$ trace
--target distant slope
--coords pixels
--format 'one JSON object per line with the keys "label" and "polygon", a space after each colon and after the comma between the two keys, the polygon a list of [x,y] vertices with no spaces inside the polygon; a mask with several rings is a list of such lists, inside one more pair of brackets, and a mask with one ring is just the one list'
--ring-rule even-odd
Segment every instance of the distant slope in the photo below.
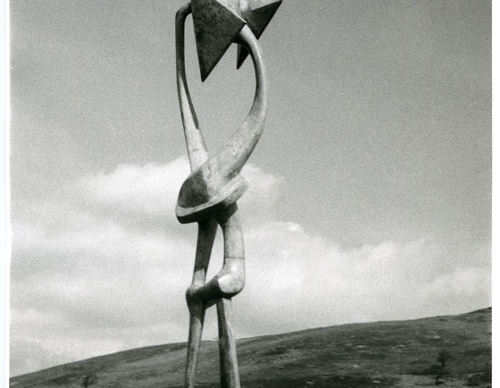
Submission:
{"label": "distant slope", "polygon": [[[433,381],[428,368],[435,363],[440,350],[446,350],[451,356],[444,369],[448,371],[446,386],[464,386],[477,383],[481,386],[487,386],[491,375],[491,308],[460,315],[426,318],[418,320],[353,324],[314,329],[291,333],[240,340],[238,344],[238,353],[242,383],[244,387],[373,387],[432,386]],[[98,383],[89,387],[114,387],[147,388],[182,387],[186,348],[185,343],[142,348],[113,354],[55,367],[38,372],[12,378],[9,386],[15,388],[40,387],[80,387],[84,375],[96,374]],[[204,342],[200,358],[198,387],[219,387],[218,350],[215,342]]]}

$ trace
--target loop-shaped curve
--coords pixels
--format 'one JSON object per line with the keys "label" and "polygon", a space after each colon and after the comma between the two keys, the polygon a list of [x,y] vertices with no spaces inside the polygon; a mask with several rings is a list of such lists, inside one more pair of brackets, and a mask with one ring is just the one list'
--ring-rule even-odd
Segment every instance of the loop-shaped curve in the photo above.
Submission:
{"label": "loop-shaped curve", "polygon": [[186,141],[192,172],[181,187],[176,208],[177,219],[182,223],[196,222],[222,210],[239,199],[247,189],[248,185],[245,179],[240,175],[240,171],[255,147],[263,131],[267,108],[267,83],[266,72],[260,48],[256,38],[249,27],[245,25],[238,35],[236,42],[246,47],[250,54],[255,68],[256,86],[253,104],[245,120],[214,156],[209,156],[206,147],[199,125],[189,92],[185,71],[184,46],[184,31],[185,19],[191,11],[191,6],[187,5],[177,13],[177,78],[179,99]]}

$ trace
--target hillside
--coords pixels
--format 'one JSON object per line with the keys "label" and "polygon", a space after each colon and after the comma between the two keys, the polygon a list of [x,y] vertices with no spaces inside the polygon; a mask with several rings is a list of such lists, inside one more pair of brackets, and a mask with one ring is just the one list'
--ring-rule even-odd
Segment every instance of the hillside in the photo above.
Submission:
{"label": "hillside", "polygon": [[[445,367],[447,373],[444,377],[446,387],[491,386],[491,308],[460,315],[426,318],[417,320],[340,325],[291,333],[240,340],[238,344],[238,353],[241,377],[243,387],[290,387],[394,387],[435,386],[430,369],[442,349],[450,355]],[[185,343],[179,343],[136,349],[55,367],[38,372],[12,378],[9,387],[19,388],[36,387],[81,387],[83,375],[96,375],[98,379],[96,387],[150,388],[182,387],[186,347]],[[219,387],[218,350],[216,342],[208,341],[203,344],[200,358],[198,387]]]}

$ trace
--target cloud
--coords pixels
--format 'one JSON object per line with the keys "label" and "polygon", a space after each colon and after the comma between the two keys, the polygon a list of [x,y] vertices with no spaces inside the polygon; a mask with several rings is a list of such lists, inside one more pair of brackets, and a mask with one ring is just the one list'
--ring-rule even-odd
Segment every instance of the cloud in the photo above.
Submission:
{"label": "cloud", "polygon": [[[58,364],[135,347],[186,340],[188,317],[183,294],[191,281],[196,239],[196,225],[179,225],[175,219],[174,207],[180,185],[189,172],[189,165],[184,157],[163,165],[120,165],[113,172],[88,175],[62,188],[50,198],[16,204],[13,214],[13,250],[11,266],[11,374],[15,375]],[[239,337],[283,332],[348,322],[416,318],[421,316],[457,313],[490,305],[488,249],[478,246],[469,259],[453,257],[445,244],[416,236],[413,241],[385,241],[378,244],[344,249],[324,236],[313,235],[298,224],[277,219],[274,209],[281,191],[282,179],[249,164],[243,172],[251,187],[239,203],[244,222],[247,269],[247,283],[242,293],[234,299],[235,327]],[[222,237],[218,234],[208,275],[214,275],[222,265]],[[217,331],[213,310],[207,316],[205,338],[215,338]]]}
{"label": "cloud", "polygon": [[313,327],[353,322],[419,318],[425,316],[453,314],[488,306],[491,302],[489,266],[472,262],[468,268],[453,268],[453,258],[448,259],[437,242],[422,239],[408,242],[387,241],[377,245],[369,245],[353,249],[343,249],[321,236],[312,236],[296,223],[271,222],[254,230],[247,235],[247,285],[238,302],[242,307],[234,311],[242,335],[277,333]]}
{"label": "cloud", "polygon": [[152,164],[141,166],[127,164],[119,165],[114,172],[107,174],[102,172],[98,174],[85,176],[76,186],[83,194],[85,199],[91,204],[97,205],[104,209],[113,209],[118,212],[144,217],[157,217],[167,212],[173,213],[179,189],[189,171],[189,166],[186,158],[179,158],[163,166]]}

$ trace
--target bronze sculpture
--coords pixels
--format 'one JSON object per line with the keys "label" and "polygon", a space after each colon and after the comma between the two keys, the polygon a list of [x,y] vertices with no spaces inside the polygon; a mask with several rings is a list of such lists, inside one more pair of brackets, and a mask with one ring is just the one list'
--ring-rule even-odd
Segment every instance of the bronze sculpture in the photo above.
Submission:
{"label": "bronze sculpture", "polygon": [[[263,130],[267,107],[267,88],[266,73],[260,48],[257,41],[282,1],[248,0],[193,0],[178,11],[176,17],[177,80],[180,106],[189,159],[192,172],[181,187],[176,210],[177,219],[182,223],[198,222],[198,236],[193,281],[186,294],[190,317],[190,323],[185,382],[185,387],[194,387],[197,363],[206,308],[217,305],[221,370],[221,387],[238,388],[240,384],[235,341],[232,329],[232,317],[231,298],[242,290],[245,282],[245,264],[243,238],[236,202],[249,186],[239,173],[256,145]],[[256,90],[253,104],[246,119],[219,151],[212,156],[208,154],[190,96],[185,71],[184,48],[184,27],[186,18],[192,12],[202,82],[206,79],[232,42],[239,43],[237,67],[241,66],[248,54],[252,57],[256,75]],[[218,224],[222,228],[224,239],[224,266],[213,279],[206,283],[206,274]]]}

